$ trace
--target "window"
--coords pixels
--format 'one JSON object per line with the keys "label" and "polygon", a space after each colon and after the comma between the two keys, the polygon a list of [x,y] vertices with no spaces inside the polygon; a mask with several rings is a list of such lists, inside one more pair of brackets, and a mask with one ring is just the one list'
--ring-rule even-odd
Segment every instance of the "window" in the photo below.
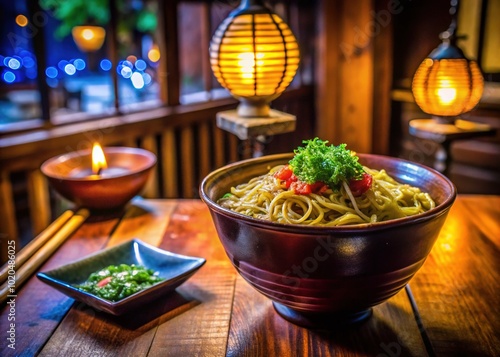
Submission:
{"label": "window", "polygon": [[[11,124],[17,129],[64,124],[149,109],[164,105],[181,105],[227,97],[229,93],[218,84],[211,71],[208,54],[210,40],[215,30],[228,14],[238,6],[239,1],[206,1],[110,0],[82,0],[62,1],[58,0],[18,1],[0,0],[3,10],[0,14],[2,32],[7,34],[0,41],[0,134],[13,131]],[[297,15],[304,8],[311,10],[312,6],[303,2],[268,1],[268,5],[287,21],[297,36],[299,30],[308,31]],[[310,48],[301,47],[302,57],[308,65],[297,74],[295,84],[311,77]]]}
{"label": "window", "polygon": [[37,21],[43,24],[44,18],[36,18],[30,22],[26,0],[12,2],[8,0],[0,0],[0,6],[2,10],[0,14],[0,27],[2,35],[0,39],[0,126],[21,121],[27,119],[39,118],[41,114],[40,97],[37,85],[37,61],[33,44],[33,33],[36,29],[32,22]]}

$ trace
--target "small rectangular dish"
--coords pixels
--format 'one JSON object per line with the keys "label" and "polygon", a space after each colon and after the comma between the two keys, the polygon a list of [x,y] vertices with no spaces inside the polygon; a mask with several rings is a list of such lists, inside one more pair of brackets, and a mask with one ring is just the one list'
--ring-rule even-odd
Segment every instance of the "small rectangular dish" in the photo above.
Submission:
{"label": "small rectangular dish", "polygon": [[[192,276],[207,261],[203,258],[186,256],[177,254],[154,247],[139,240],[135,239],[114,247],[106,249],[79,260],[49,271],[37,273],[37,277],[43,282],[53,287],[68,296],[85,303],[99,310],[115,315],[120,315],[156,299],[172,291]],[[131,264],[140,265],[157,272],[159,276],[165,280],[127,297],[115,302],[104,299],[95,295],[79,289],[75,285],[81,284],[87,280],[90,274],[111,265],[118,265],[121,264]]]}

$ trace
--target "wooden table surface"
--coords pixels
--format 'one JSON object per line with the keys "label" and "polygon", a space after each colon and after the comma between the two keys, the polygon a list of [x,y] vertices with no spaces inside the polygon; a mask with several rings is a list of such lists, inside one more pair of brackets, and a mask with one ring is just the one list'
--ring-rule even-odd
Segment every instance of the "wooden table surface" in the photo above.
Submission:
{"label": "wooden table surface", "polygon": [[199,200],[135,200],[123,215],[112,217],[91,217],[39,270],[48,270],[135,237],[166,250],[182,254],[205,257],[208,261],[196,274],[173,293],[130,314],[117,317],[103,313],[64,295],[33,277],[20,288],[15,303],[15,350],[9,347],[8,332],[13,314],[10,306],[3,306],[0,319],[1,356],[223,356],[433,356],[500,356],[500,301],[499,296],[500,196],[463,195],[458,197],[427,261],[405,289],[386,302],[374,308],[373,316],[361,325],[329,331],[309,330],[288,323],[274,311],[271,301],[257,292],[238,276],[227,258],[219,241],[207,207]]}

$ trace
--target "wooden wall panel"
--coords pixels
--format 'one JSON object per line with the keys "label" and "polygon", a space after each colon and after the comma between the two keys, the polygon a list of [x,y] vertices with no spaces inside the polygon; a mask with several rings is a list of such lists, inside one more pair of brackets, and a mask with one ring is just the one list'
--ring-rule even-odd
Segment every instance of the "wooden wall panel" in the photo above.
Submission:
{"label": "wooden wall panel", "polygon": [[47,180],[40,170],[36,169],[28,172],[28,195],[31,218],[33,235],[36,235],[43,231],[50,223],[51,219],[51,215],[49,193]]}
{"label": "wooden wall panel", "polygon": [[8,172],[0,172],[0,218],[1,222],[0,237],[3,242],[1,246],[0,261],[3,262],[7,260],[7,244],[5,244],[7,241],[14,240],[16,244],[16,250],[19,249],[20,243],[18,239],[18,232],[16,222],[15,208],[14,203],[12,186]]}
{"label": "wooden wall panel", "polygon": [[[158,164],[153,167],[153,168],[149,178],[144,189],[143,193],[144,197],[149,198],[154,198],[159,196],[159,179],[158,175],[159,169]],[[144,137],[142,141],[142,148],[151,152],[158,157],[158,149],[155,135],[149,135]]]}
{"label": "wooden wall panel", "polygon": [[178,172],[178,167],[176,145],[176,139],[174,129],[166,129],[161,136],[161,159],[162,157],[161,165],[163,184],[163,190],[165,198],[173,198],[178,196],[178,176],[174,173]]}
{"label": "wooden wall panel", "polygon": [[331,142],[337,142],[339,134],[339,124],[336,99],[339,94],[340,90],[338,86],[339,78],[339,50],[338,46],[340,37],[339,25],[341,16],[338,13],[340,2],[328,1],[320,1],[320,5],[318,9],[318,31],[315,80],[316,90],[316,135]]}
{"label": "wooden wall panel", "polygon": [[318,13],[318,46],[316,82],[316,96],[317,112],[316,135],[336,144],[347,143],[348,147],[359,152],[368,152],[387,153],[389,138],[388,134],[390,118],[390,92],[392,64],[390,60],[392,51],[391,34],[392,14],[390,10],[390,1],[382,0],[359,0],[355,1],[321,1]]}
{"label": "wooden wall panel", "polygon": [[181,164],[182,184],[182,193],[183,197],[188,198],[194,197],[194,193],[193,191],[195,184],[195,171],[194,151],[193,146],[194,142],[193,137],[193,131],[191,127],[188,126],[181,129],[180,140],[180,151],[182,166]]}

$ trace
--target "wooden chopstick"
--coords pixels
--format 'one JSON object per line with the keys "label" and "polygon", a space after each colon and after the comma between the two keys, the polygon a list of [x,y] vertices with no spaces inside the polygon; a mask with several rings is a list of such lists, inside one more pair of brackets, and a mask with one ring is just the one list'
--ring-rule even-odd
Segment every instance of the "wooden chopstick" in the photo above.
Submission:
{"label": "wooden chopstick", "polygon": [[44,245],[42,246],[27,259],[24,264],[17,269],[15,276],[15,286],[13,291],[9,290],[13,287],[8,285],[8,281],[5,281],[0,288],[0,305],[9,297],[15,297],[20,287],[66,240],[69,237],[79,228],[88,217],[90,213],[87,209],[82,208],[77,211],[70,219],[66,221],[54,235],[48,239]]}
{"label": "wooden chopstick", "polygon": [[[75,213],[71,210],[67,210],[62,214],[42,232],[31,241],[23,248],[16,254],[15,261],[15,266],[14,270],[18,269],[37,251],[51,238],[57,233],[61,228]],[[9,267],[8,262],[1,267],[0,273],[0,281],[2,284],[6,280],[8,275]]]}

